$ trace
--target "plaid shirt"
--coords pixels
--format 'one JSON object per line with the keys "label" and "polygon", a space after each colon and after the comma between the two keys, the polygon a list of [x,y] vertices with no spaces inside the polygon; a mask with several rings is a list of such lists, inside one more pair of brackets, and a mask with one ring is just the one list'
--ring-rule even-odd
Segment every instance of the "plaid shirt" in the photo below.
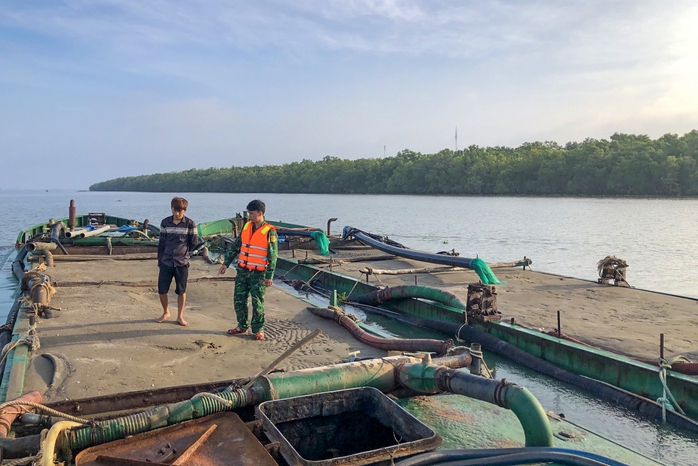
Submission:
{"label": "plaid shirt", "polygon": [[160,227],[160,232],[158,250],[158,266],[164,265],[172,267],[180,267],[189,265],[189,256],[199,243],[196,226],[195,222],[185,216],[178,224],[174,224],[172,215],[162,220]]}

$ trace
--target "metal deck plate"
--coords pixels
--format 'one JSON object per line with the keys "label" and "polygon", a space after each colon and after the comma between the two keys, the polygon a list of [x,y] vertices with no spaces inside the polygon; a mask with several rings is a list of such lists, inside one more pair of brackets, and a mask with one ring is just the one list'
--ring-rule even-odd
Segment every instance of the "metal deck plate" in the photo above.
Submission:
{"label": "metal deck plate", "polygon": [[103,466],[119,464],[132,466],[154,464],[183,465],[221,465],[230,464],[245,465],[278,466],[275,461],[260,442],[235,413],[223,412],[132,437],[85,449],[76,458],[76,466]]}

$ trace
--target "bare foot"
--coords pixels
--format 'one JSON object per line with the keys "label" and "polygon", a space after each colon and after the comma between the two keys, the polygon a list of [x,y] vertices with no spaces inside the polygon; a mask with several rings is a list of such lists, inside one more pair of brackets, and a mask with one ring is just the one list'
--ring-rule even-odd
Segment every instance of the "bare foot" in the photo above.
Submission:
{"label": "bare foot", "polygon": [[187,327],[185,326],[189,326],[189,323],[183,319],[177,319],[177,321],[176,322],[181,325]]}
{"label": "bare foot", "polygon": [[166,312],[164,312],[162,316],[155,321],[158,323],[162,323],[170,317],[170,314],[167,310]]}

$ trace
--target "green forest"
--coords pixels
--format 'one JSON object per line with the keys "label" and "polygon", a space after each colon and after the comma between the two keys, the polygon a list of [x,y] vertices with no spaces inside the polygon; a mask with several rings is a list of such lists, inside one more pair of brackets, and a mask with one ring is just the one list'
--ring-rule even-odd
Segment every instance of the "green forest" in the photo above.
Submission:
{"label": "green forest", "polygon": [[472,146],[456,151],[446,149],[434,154],[426,154],[405,150],[392,157],[350,160],[327,156],[318,161],[305,160],[282,165],[197,169],[177,172],[118,178],[94,184],[89,189],[93,191],[193,192],[246,192],[287,193],[475,195],[652,196],[698,196],[698,131],[694,130],[684,135],[667,134],[655,140],[645,135],[614,134],[607,140],[586,139],[582,142],[570,142],[563,146],[553,142],[538,142],[526,143],[517,148]]}

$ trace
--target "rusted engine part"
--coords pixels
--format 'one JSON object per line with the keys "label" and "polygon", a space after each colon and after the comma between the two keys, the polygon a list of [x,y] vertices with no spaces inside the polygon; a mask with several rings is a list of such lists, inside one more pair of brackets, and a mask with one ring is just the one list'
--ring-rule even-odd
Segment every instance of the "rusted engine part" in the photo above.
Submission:
{"label": "rusted engine part", "polygon": [[417,352],[421,351],[434,352],[440,355],[446,354],[449,349],[453,346],[453,340],[411,339],[383,338],[372,335],[364,330],[351,318],[340,309],[316,308],[309,307],[308,310],[314,314],[326,319],[335,321],[347,329],[358,340],[370,346],[388,351],[392,350],[401,351]]}
{"label": "rusted engine part", "polygon": [[117,464],[170,464],[174,465],[195,464],[228,464],[234,459],[235,464],[246,465],[276,465],[278,461],[269,453],[276,448],[267,442],[269,448],[265,447],[260,438],[256,438],[255,431],[262,432],[255,424],[245,424],[235,413],[222,412],[202,418],[188,421],[162,429],[137,435],[132,437],[88,448],[77,455],[74,462],[78,466],[91,466]]}
{"label": "rusted engine part", "polygon": [[55,288],[53,287],[51,277],[44,273],[45,268],[42,264],[39,268],[25,272],[20,285],[20,290],[26,295],[26,305],[25,310],[29,313],[42,318],[49,318],[53,317],[52,311],[61,309],[53,308],[49,305],[51,298],[55,292]]}
{"label": "rusted engine part", "polygon": [[20,346],[27,346],[32,351],[37,351],[40,347],[40,343],[36,328],[39,317],[52,317],[51,310],[54,310],[49,305],[51,297],[55,292],[49,276],[44,274],[45,266],[42,264],[39,268],[25,272],[20,283],[20,289],[23,293],[23,297],[17,301],[17,312],[25,312],[28,316],[29,327],[26,334],[22,335],[10,344],[6,344],[2,349],[2,357],[0,366],[4,366],[5,361],[8,354]]}
{"label": "rusted engine part", "polygon": [[31,409],[30,405],[21,404],[21,402],[41,403],[43,401],[43,397],[41,393],[37,391],[32,391],[12,401],[17,403],[6,407],[2,410],[2,414],[0,414],[0,438],[6,438],[10,430],[12,424],[18,415],[25,413]]}
{"label": "rusted engine part", "polygon": [[627,262],[624,260],[611,255],[606,257],[597,263],[597,268],[599,275],[598,283],[603,284],[628,287],[630,286],[626,279],[626,270],[628,266]]}
{"label": "rusted engine part", "polygon": [[472,319],[479,322],[496,321],[501,320],[501,314],[498,310],[496,300],[497,294],[495,286],[491,285],[485,285],[480,282],[468,285],[468,294],[466,308],[466,313],[469,321]]}

